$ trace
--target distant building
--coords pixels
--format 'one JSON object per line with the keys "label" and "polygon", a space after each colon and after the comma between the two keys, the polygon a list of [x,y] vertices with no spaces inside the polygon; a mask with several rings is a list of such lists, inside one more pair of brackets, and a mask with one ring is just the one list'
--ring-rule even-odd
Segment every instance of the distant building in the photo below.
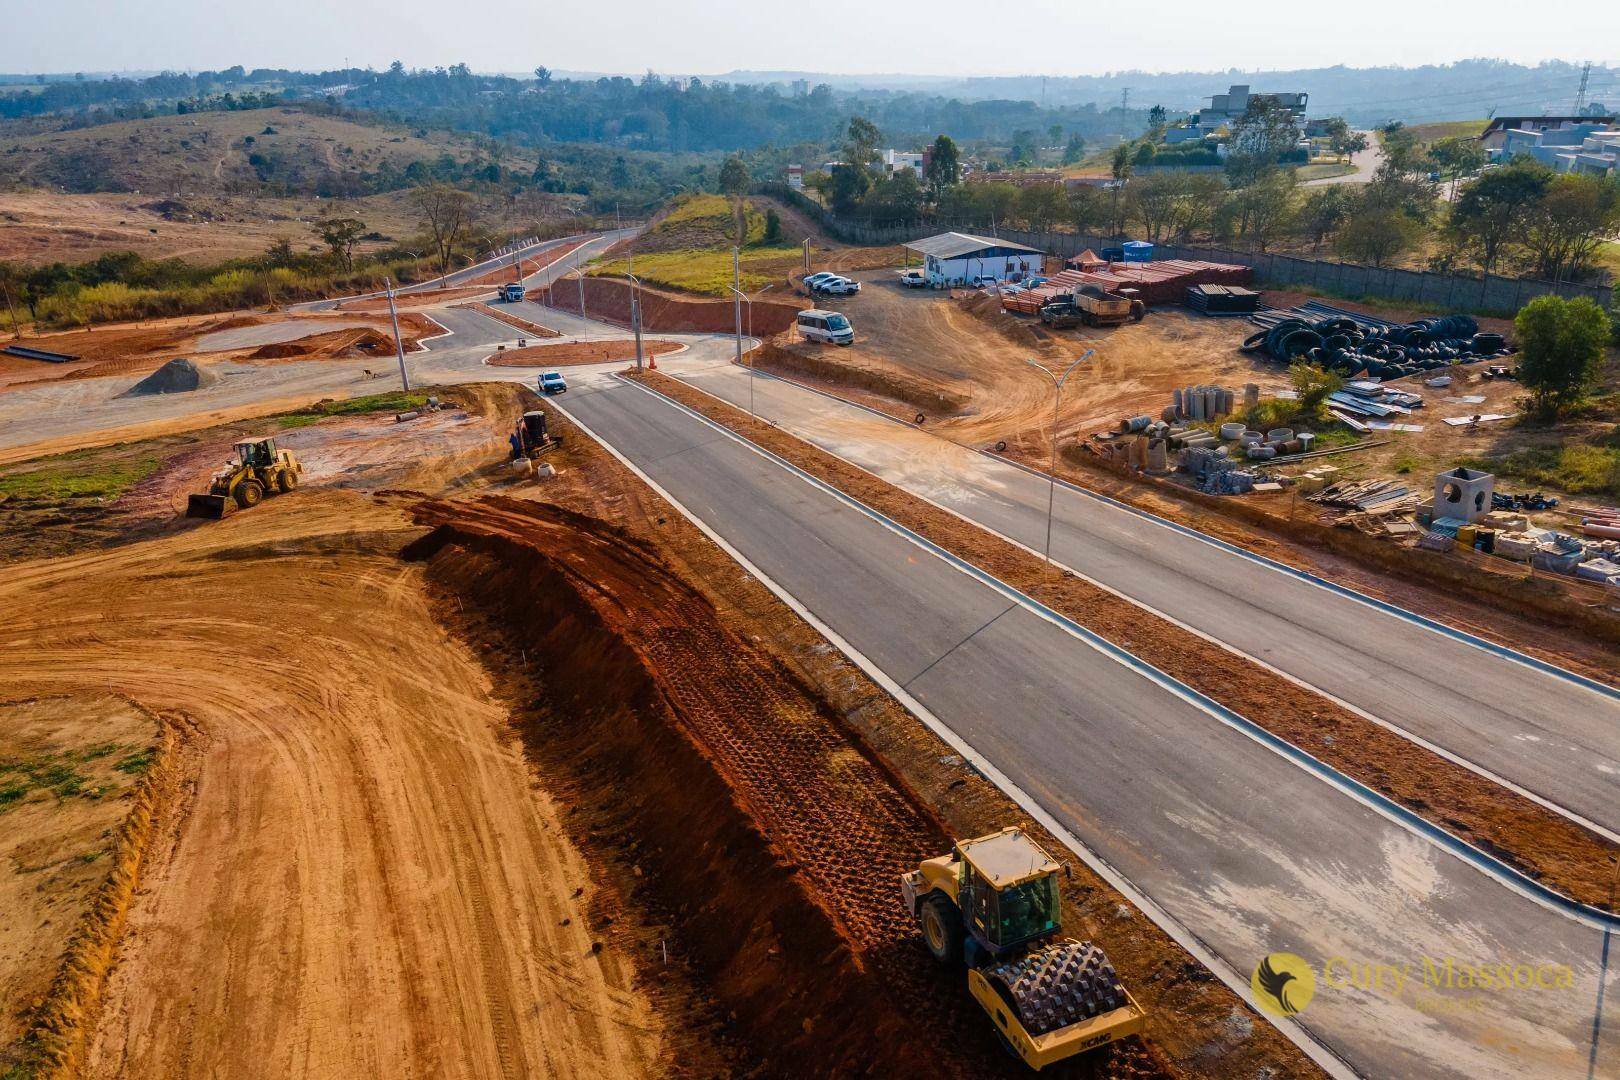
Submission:
{"label": "distant building", "polygon": [[791,90],[794,95],[800,97],[807,97],[810,91],[810,85],[807,79],[798,79],[791,82]]}
{"label": "distant building", "polygon": [[902,152],[891,149],[881,150],[881,159],[885,172],[891,175],[900,170],[910,168],[920,179],[924,176],[925,164],[923,153]]}
{"label": "distant building", "polygon": [[1202,141],[1208,133],[1195,124],[1185,126],[1177,126],[1166,129],[1164,139],[1165,145],[1176,145],[1189,142]]}
{"label": "distant building", "polygon": [[1308,107],[1308,92],[1254,93],[1248,85],[1232,85],[1226,94],[1212,95],[1210,106],[1201,109],[1197,115],[1197,126],[1206,131],[1212,131],[1245,115],[1253,103],[1267,101],[1288,111],[1296,120],[1300,120]]}
{"label": "distant building", "polygon": [[978,277],[989,277],[998,281],[1017,280],[1042,271],[1045,254],[1038,249],[1009,241],[957,232],[949,232],[905,244],[906,248],[923,255],[924,271],[930,285],[938,286],[963,285]]}
{"label": "distant building", "polygon": [[1605,176],[1620,174],[1620,131],[1611,126],[1588,123],[1575,123],[1549,128],[1514,128],[1501,131],[1501,144],[1487,153],[1493,161],[1506,162],[1520,156],[1528,156],[1560,172]]}
{"label": "distant building", "polygon": [[788,187],[794,190],[803,190],[804,167],[800,165],[788,165],[785,171],[785,179]]}
{"label": "distant building", "polygon": [[1487,152],[1502,150],[1509,131],[1544,132],[1587,125],[1594,129],[1608,127],[1614,124],[1617,118],[1612,112],[1607,112],[1600,106],[1596,106],[1596,112],[1591,108],[1579,114],[1528,116],[1499,116],[1492,119],[1481,134],[1481,140]]}

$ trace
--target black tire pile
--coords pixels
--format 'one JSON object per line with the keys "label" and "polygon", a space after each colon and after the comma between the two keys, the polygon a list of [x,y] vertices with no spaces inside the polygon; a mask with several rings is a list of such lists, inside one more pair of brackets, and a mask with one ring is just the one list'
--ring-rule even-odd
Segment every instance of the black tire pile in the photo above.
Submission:
{"label": "black tire pile", "polygon": [[989,981],[1013,1002],[1022,1023],[1032,1035],[1040,1035],[1102,1014],[1127,1004],[1124,990],[1103,950],[1090,943],[1068,940],[1049,944],[1015,960],[1000,963],[984,972]]}
{"label": "black tire pile", "polygon": [[1311,362],[1347,376],[1364,372],[1380,379],[1394,379],[1444,367],[1504,356],[1512,352],[1501,334],[1479,331],[1476,321],[1465,314],[1421,319],[1412,323],[1387,327],[1365,327],[1348,318],[1332,317],[1315,320],[1289,317],[1248,337],[1241,348],[1246,352],[1260,351],[1283,363]]}

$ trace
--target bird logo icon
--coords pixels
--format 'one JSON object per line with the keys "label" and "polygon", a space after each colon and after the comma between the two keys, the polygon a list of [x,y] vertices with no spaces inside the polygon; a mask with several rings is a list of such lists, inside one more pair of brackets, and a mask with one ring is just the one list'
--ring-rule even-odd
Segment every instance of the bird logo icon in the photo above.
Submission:
{"label": "bird logo icon", "polygon": [[1313,998],[1315,990],[1315,974],[1310,964],[1297,955],[1284,952],[1274,952],[1263,958],[1257,966],[1251,978],[1251,988],[1260,1007],[1270,1013],[1281,1016],[1294,1016],[1303,1010]]}

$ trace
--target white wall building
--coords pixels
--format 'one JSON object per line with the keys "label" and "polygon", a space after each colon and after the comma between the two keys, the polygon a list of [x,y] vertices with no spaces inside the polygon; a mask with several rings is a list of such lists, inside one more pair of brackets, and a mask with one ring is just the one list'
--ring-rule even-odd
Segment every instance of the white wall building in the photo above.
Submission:
{"label": "white wall building", "polygon": [[1020,280],[1043,271],[1044,253],[1038,249],[1007,241],[957,232],[950,232],[905,244],[905,247],[923,256],[924,272],[930,286],[941,287],[966,284],[977,277],[989,277],[997,281]]}

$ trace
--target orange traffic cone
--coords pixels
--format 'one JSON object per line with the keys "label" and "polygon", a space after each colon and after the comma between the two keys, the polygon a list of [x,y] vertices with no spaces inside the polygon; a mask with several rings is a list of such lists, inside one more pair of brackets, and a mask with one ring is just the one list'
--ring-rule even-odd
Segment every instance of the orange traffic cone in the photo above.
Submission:
{"label": "orange traffic cone", "polygon": [[647,366],[649,370],[657,370],[656,357],[654,356],[649,356],[647,360]]}

